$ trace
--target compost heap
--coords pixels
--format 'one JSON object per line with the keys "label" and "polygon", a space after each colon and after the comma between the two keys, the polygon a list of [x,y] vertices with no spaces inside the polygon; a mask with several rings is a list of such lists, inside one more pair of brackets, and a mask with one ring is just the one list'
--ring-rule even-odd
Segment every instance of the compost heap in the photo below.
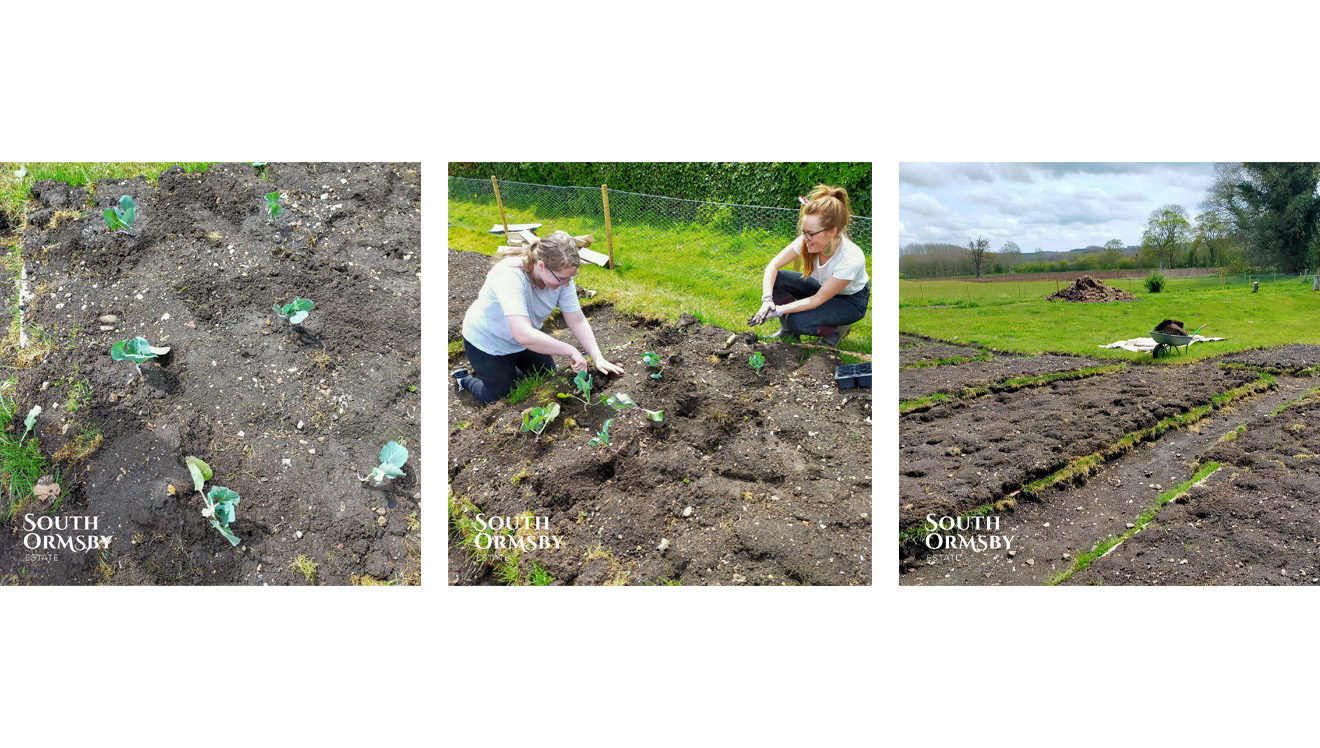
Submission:
{"label": "compost heap", "polygon": [[1189,335],[1183,326],[1183,322],[1173,319],[1164,319],[1155,329],[1156,332],[1172,335],[1186,336]]}
{"label": "compost heap", "polygon": [[1103,302],[1132,300],[1136,298],[1129,292],[1120,289],[1107,286],[1101,282],[1083,274],[1073,284],[1049,296],[1048,300],[1059,300],[1073,302]]}

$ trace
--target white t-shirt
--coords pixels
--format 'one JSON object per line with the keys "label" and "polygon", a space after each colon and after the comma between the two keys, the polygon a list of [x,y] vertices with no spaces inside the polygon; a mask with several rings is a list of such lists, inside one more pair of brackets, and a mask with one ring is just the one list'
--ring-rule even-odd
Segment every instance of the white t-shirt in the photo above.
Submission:
{"label": "white t-shirt", "polygon": [[[832,256],[817,255],[817,265],[810,277],[823,284],[832,277],[850,281],[837,295],[850,295],[861,291],[870,280],[866,272],[865,256],[861,249],[844,235]],[[803,237],[799,235],[788,247],[802,256]]]}
{"label": "white t-shirt", "polygon": [[506,316],[527,316],[533,328],[539,329],[557,306],[564,313],[581,311],[576,291],[575,279],[557,289],[536,289],[523,269],[520,257],[509,257],[495,264],[488,274],[475,302],[466,312],[462,327],[463,338],[490,355],[509,355],[527,350],[515,341]]}

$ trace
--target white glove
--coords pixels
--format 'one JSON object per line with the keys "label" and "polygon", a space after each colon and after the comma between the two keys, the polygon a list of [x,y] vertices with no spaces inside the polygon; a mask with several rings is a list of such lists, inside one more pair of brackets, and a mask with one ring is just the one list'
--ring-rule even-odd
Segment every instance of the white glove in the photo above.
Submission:
{"label": "white glove", "polygon": [[763,300],[763,303],[759,311],[748,320],[748,326],[753,327],[763,324],[775,309],[775,305],[770,300]]}

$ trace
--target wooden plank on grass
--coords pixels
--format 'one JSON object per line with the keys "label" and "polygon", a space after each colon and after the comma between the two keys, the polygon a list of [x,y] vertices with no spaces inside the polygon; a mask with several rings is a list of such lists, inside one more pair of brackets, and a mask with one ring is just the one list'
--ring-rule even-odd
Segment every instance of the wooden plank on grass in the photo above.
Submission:
{"label": "wooden plank on grass", "polygon": [[[528,224],[513,224],[508,227],[510,233],[520,232],[525,230],[529,231],[533,231],[541,227],[544,224],[536,223],[530,223]],[[504,228],[501,224],[497,224],[487,232],[494,234],[504,234]]]}
{"label": "wooden plank on grass", "polygon": [[602,267],[606,267],[609,260],[608,255],[581,247],[578,251],[582,260]]}

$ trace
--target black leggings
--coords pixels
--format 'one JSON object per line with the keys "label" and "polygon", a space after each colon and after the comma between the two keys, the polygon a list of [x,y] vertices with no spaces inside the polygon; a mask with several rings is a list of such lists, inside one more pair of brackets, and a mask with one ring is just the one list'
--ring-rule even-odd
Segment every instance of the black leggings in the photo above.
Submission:
{"label": "black leggings", "polygon": [[553,374],[555,367],[552,356],[527,350],[507,355],[496,355],[488,354],[464,339],[465,350],[472,372],[479,374],[480,378],[470,374],[460,380],[461,386],[484,404],[492,403],[508,394],[515,380],[531,373],[534,368]]}

